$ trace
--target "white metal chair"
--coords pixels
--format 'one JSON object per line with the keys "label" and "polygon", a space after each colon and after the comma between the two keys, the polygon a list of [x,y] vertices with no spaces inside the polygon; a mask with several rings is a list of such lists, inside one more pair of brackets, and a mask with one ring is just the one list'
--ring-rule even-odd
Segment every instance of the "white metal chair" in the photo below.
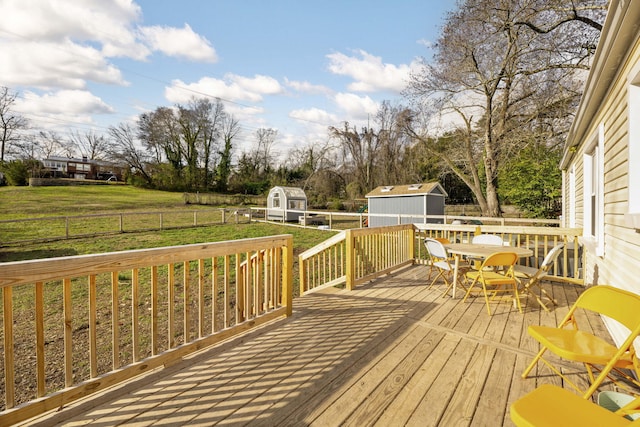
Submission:
{"label": "white metal chair", "polygon": [[[447,286],[443,292],[443,296],[446,295],[453,285],[452,273],[454,270],[454,266],[450,264],[452,260],[446,248],[443,243],[435,239],[427,238],[423,241],[429,255],[431,268],[435,268],[438,273],[429,285],[427,289],[431,288],[439,278],[442,278]],[[459,270],[465,270],[470,267],[466,263],[462,265],[459,264]],[[430,279],[431,272],[430,270],[429,277]]]}
{"label": "white metal chair", "polygon": [[[501,237],[497,235],[487,234],[480,234],[473,237],[471,243],[474,244],[488,245],[503,246],[503,241]],[[468,257],[469,262],[473,263],[472,267],[477,270],[479,269],[483,259],[474,257]]]}
{"label": "white metal chair", "polygon": [[480,234],[473,237],[471,243],[473,244],[494,245],[503,247],[504,243],[501,237],[497,235],[487,234]]}
{"label": "white metal chair", "polygon": [[[557,301],[553,299],[541,285],[542,280],[549,272],[564,247],[564,243],[562,243],[555,246],[548,252],[539,268],[531,267],[520,265],[515,265],[515,273],[516,277],[521,283],[524,282],[523,288],[521,292],[523,294],[532,294],[540,305],[546,311],[550,311],[546,304],[544,304],[541,298],[543,294],[548,299],[555,305],[557,306]],[[530,292],[535,285],[541,293]]]}

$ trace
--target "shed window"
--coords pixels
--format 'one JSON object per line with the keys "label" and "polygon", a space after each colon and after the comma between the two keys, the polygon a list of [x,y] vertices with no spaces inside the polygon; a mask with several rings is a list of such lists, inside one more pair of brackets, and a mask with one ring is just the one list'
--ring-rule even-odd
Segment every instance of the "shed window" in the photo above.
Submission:
{"label": "shed window", "polygon": [[275,208],[280,208],[280,203],[279,192],[278,194],[277,192],[273,194],[272,201],[272,207]]}
{"label": "shed window", "polygon": [[422,184],[413,184],[408,187],[408,190],[417,190],[421,188]]}
{"label": "shed window", "polygon": [[382,188],[381,192],[389,192],[395,187],[391,186],[386,186]]}
{"label": "shed window", "polygon": [[305,210],[305,205],[304,200],[296,199],[294,199],[289,201],[289,209],[298,210]]}
{"label": "shed window", "polygon": [[592,138],[591,142],[587,145],[583,159],[584,175],[584,227],[583,236],[597,245],[595,251],[598,256],[604,256],[604,126],[600,124],[597,135]]}

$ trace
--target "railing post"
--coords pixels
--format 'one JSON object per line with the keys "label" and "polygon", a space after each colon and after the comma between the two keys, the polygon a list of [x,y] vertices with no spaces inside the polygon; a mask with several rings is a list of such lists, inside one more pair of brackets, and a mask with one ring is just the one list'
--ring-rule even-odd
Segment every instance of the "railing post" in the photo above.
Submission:
{"label": "railing post", "polygon": [[346,277],[346,287],[349,291],[354,289],[355,275],[355,262],[354,239],[352,230],[347,230],[345,235],[346,269],[345,275]]}
{"label": "railing post", "polygon": [[409,251],[408,255],[411,260],[412,258],[412,263],[414,264],[416,263],[415,244],[415,239],[416,227],[412,225],[410,229],[407,231],[406,235],[408,236],[409,244]]}
{"label": "railing post", "polygon": [[[293,237],[289,236],[286,241],[286,245],[283,251],[283,265],[284,269],[283,276],[283,304],[286,308],[286,316],[288,317],[292,315],[293,285],[292,274],[293,276]],[[304,269],[300,265],[301,274]]]}

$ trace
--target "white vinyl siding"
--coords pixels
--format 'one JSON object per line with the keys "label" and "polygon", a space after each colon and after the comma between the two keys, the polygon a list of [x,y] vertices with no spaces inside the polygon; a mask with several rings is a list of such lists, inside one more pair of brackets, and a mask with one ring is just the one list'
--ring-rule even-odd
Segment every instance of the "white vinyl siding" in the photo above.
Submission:
{"label": "white vinyl siding", "polygon": [[629,169],[628,173],[629,181],[628,187],[629,203],[628,213],[635,214],[640,215],[640,61],[631,73],[629,80],[628,91],[628,124],[629,130],[628,139]]}

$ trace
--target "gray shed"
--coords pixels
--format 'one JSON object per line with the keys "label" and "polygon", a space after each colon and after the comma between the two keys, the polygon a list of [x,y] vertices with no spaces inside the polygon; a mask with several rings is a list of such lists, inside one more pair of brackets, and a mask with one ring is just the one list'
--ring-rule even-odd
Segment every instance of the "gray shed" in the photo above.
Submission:
{"label": "gray shed", "polygon": [[[375,214],[404,215],[401,219],[400,223],[425,223],[424,215],[444,215],[446,192],[438,181],[420,184],[389,186],[379,186],[366,195],[368,201],[369,227],[385,226],[398,224],[398,217],[384,216],[375,216]],[[426,219],[427,223],[443,223],[443,219]],[[415,215],[415,217],[406,217],[410,215]]]}
{"label": "gray shed", "polygon": [[295,187],[289,187],[277,186],[272,188],[269,192],[267,200],[267,219],[270,220],[287,221],[298,221],[298,218],[305,214],[298,212],[289,212],[289,210],[306,211],[307,207],[307,200],[305,192],[301,188]]}

